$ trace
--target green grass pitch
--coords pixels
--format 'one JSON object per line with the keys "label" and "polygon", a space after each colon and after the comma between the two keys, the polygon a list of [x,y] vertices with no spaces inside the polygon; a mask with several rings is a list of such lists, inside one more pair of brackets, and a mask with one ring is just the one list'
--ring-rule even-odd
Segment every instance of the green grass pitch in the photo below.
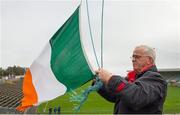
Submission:
{"label": "green grass pitch", "polygon": [[[114,104],[107,101],[98,94],[95,92],[92,93],[91,92],[86,102],[84,103],[79,112],[76,112],[79,114],[112,114],[113,112],[113,108]],[[68,93],[66,93],[66,94],[55,99],[51,101],[49,101],[47,105],[45,104],[47,103],[42,103],[38,108],[38,113],[43,113],[48,113],[50,111],[47,109],[60,106],[61,108],[61,113],[63,114],[67,114],[72,113],[70,114],[77,113],[73,110],[73,105],[74,103],[69,101],[70,94]],[[180,88],[174,87],[169,86],[168,88],[168,92],[166,100],[164,105],[164,109],[163,113],[165,114],[169,114],[180,113]],[[91,85],[90,81],[89,83],[88,83],[80,88],[75,91],[78,92],[79,92]],[[46,111],[44,112],[43,111],[44,108],[45,110],[45,105],[46,107]]]}

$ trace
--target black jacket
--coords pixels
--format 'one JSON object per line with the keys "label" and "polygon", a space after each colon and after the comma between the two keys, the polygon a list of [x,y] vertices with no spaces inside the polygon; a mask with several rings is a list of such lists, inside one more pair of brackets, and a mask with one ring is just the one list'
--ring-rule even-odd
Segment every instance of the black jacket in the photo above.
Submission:
{"label": "black jacket", "polygon": [[[135,81],[131,83],[126,80],[128,79],[125,79],[119,76],[112,76],[107,85],[103,85],[103,87],[97,92],[107,100],[115,103],[114,110],[114,114],[122,114],[120,113],[129,114],[133,113],[136,114],[140,113],[149,114],[155,114],[153,113],[161,114],[163,109],[163,103],[164,103],[167,91],[167,84],[165,80],[163,78],[157,71],[156,66],[154,66],[149,69],[141,73],[140,75],[136,75]],[[123,82],[124,86],[122,90],[118,91],[116,90]]]}

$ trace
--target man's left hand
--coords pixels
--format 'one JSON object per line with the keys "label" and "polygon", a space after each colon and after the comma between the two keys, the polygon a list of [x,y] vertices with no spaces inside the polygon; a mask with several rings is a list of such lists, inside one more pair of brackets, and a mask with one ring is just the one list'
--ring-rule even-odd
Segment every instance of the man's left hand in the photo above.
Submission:
{"label": "man's left hand", "polygon": [[109,79],[112,77],[112,73],[108,72],[108,71],[101,68],[99,69],[96,71],[95,71],[97,75],[98,75],[100,79],[106,83],[108,83]]}

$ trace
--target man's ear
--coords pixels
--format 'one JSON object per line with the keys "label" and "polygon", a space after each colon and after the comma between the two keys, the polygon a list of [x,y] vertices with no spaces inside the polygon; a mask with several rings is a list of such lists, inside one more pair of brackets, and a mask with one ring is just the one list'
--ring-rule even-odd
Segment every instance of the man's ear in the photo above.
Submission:
{"label": "man's ear", "polygon": [[153,59],[150,57],[148,57],[148,62],[147,60],[148,64],[153,64]]}

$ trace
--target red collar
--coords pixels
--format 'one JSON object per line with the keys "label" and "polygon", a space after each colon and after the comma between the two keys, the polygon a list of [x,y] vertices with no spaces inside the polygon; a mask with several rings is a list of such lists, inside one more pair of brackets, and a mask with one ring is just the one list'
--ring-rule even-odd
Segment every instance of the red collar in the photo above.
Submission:
{"label": "red collar", "polygon": [[136,72],[135,71],[131,71],[127,74],[128,80],[128,82],[131,83],[135,81],[136,77]]}
{"label": "red collar", "polygon": [[[128,79],[129,84],[130,83],[134,82],[136,78],[136,74],[138,74],[134,71],[130,71],[127,75]],[[147,66],[143,68],[142,67],[141,73],[146,71],[152,67],[153,66],[155,65],[153,64],[148,66]]]}
{"label": "red collar", "polygon": [[149,65],[141,69],[141,73],[146,71],[150,69],[150,68],[154,66],[154,64],[150,64],[152,65]]}

